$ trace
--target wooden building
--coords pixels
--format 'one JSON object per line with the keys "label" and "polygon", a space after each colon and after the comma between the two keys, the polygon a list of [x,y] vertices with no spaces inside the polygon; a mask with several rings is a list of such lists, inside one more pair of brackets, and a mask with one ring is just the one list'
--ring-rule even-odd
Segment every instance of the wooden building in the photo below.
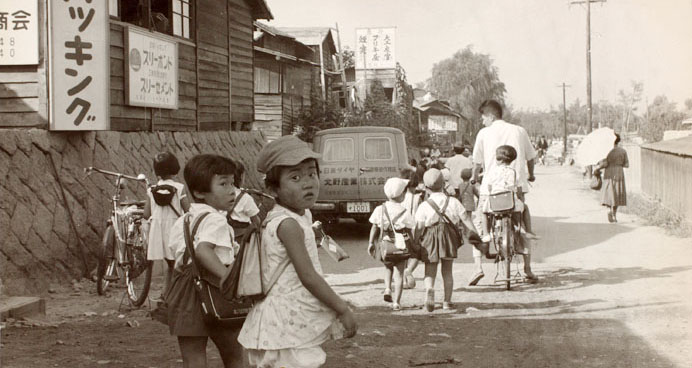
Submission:
{"label": "wooden building", "polygon": [[338,52],[333,34],[332,29],[328,27],[278,27],[278,30],[294,37],[298,41],[310,47],[314,52],[311,61],[318,64],[320,68],[314,71],[313,78],[317,77],[318,84],[323,98],[338,101],[339,95],[339,91],[335,89],[335,84],[341,80],[341,73],[338,69],[337,54]]}
{"label": "wooden building", "polygon": [[254,45],[254,95],[255,111],[252,129],[262,131],[267,139],[272,140],[291,132],[300,114],[302,108],[310,106],[310,88],[317,80],[320,70],[320,64],[313,61],[315,58],[313,49],[300,42],[293,36],[260,22],[255,22]]}
{"label": "wooden building", "polygon": [[[52,117],[55,112],[74,111],[75,107],[56,105],[54,89],[62,87],[57,77],[70,78],[77,81],[78,68],[63,68],[54,60],[61,55],[53,51],[62,44],[50,45],[48,39],[57,40],[63,22],[75,21],[75,41],[88,39],[94,32],[93,28],[83,32],[83,28],[104,24],[105,34],[104,70],[108,71],[102,83],[89,85],[104,92],[105,124],[98,129],[151,131],[160,130],[248,130],[254,120],[253,79],[253,22],[258,19],[273,19],[265,0],[102,0],[77,4],[39,0],[28,0],[21,5],[37,3],[37,13],[30,18],[36,23],[38,56],[35,63],[20,65],[9,65],[0,58],[0,127],[41,127],[59,130],[90,130],[87,126],[91,116],[75,118],[74,126],[52,128],[62,122]],[[145,43],[143,52],[161,67],[176,68],[170,72],[174,77],[171,83],[147,81],[143,77],[141,90],[171,93],[168,103],[152,102],[143,97],[139,101],[127,86],[140,81],[129,77],[147,61],[143,55],[128,49],[128,42],[133,42],[135,38],[156,47],[172,44],[177,60],[156,56],[153,49],[147,52]],[[101,43],[94,40],[88,47],[98,48]],[[89,64],[89,59],[79,60],[79,66]],[[76,87],[72,87],[67,94],[76,93]],[[66,54],[64,62],[75,58]],[[66,10],[61,14],[56,14],[57,9]]]}
{"label": "wooden building", "polygon": [[450,148],[455,144],[461,143],[466,132],[466,128],[468,124],[468,119],[453,110],[447,101],[437,99],[420,89],[415,89],[414,94],[415,98],[413,104],[414,118],[418,123],[420,132],[427,132],[432,143],[443,149]]}

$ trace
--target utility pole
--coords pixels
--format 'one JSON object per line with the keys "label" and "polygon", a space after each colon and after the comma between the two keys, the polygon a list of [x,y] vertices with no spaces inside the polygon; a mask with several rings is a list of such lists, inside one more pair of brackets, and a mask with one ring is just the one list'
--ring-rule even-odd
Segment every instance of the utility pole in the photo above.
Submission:
{"label": "utility pole", "polygon": [[605,2],[608,0],[582,0],[578,1],[573,1],[569,4],[586,4],[586,30],[587,34],[586,47],[587,73],[587,116],[588,134],[592,131],[593,127],[592,118],[592,99],[591,72],[591,47],[590,24],[591,13],[590,8],[591,3]]}
{"label": "utility pole", "polygon": [[567,121],[566,98],[566,88],[572,86],[568,85],[567,85],[563,82],[562,84],[557,86],[562,88],[563,100],[563,155],[563,159],[566,159],[567,155]]}
{"label": "utility pole", "polygon": [[352,111],[350,100],[350,96],[347,84],[346,78],[345,67],[343,57],[343,51],[341,47],[340,38],[340,33],[338,25],[338,21],[336,24],[337,41],[338,53],[339,69],[341,70],[342,86],[342,92],[344,96],[344,101],[348,112]]}

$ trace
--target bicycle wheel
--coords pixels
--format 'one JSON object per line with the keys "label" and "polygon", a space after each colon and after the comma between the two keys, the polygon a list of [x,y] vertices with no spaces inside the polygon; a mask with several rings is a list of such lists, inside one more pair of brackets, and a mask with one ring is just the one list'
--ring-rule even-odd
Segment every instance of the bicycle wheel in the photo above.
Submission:
{"label": "bicycle wheel", "polygon": [[117,278],[117,258],[114,253],[115,249],[115,233],[112,226],[108,226],[104,232],[102,243],[101,253],[98,258],[97,275],[96,273],[97,278],[96,282],[98,295],[104,295],[110,283]]}
{"label": "bicycle wheel", "polygon": [[512,240],[512,232],[511,221],[510,217],[506,217],[502,219],[502,246],[504,257],[504,267],[506,282],[506,289],[510,290],[511,267],[512,255],[512,248],[511,244]]}
{"label": "bicycle wheel", "polygon": [[128,261],[125,274],[128,298],[134,306],[141,306],[146,299],[150,288],[153,267],[153,262],[147,260],[147,239],[139,224],[135,229],[136,233],[134,237],[134,243],[126,245],[126,258]]}

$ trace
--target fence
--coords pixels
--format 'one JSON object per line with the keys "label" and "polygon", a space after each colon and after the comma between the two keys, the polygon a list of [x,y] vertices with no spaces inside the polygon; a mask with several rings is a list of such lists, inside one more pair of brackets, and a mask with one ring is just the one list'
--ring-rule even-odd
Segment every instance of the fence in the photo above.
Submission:
{"label": "fence", "polygon": [[641,152],[642,150],[640,145],[633,143],[626,143],[621,145],[622,148],[626,150],[629,162],[629,168],[624,169],[627,192],[637,193],[641,193],[642,189],[641,185],[642,181],[642,167]]}
{"label": "fence", "polygon": [[683,138],[675,140],[660,142],[641,147],[641,188],[643,193],[660,201],[663,205],[688,219],[692,219],[692,171],[692,138]]}

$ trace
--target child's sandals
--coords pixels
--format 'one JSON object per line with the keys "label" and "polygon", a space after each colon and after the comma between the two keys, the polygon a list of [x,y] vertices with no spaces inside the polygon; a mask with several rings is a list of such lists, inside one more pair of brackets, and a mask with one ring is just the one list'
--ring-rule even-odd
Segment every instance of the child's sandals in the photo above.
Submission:
{"label": "child's sandals", "polygon": [[395,311],[401,311],[401,309],[402,309],[400,304],[398,303],[393,303],[392,306],[392,310]]}

